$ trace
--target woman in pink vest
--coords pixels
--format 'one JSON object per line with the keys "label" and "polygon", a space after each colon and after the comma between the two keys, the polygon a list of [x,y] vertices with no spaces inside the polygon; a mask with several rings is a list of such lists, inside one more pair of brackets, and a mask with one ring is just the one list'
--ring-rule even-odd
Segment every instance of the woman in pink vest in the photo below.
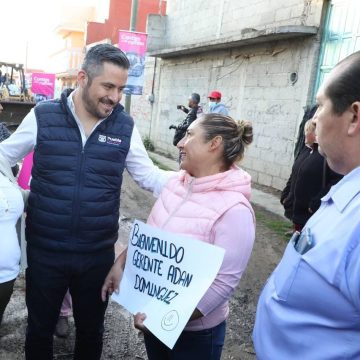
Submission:
{"label": "woman in pink vest", "polygon": [[[222,247],[226,250],[224,260],[214,281],[198,304],[184,330],[171,350],[146,329],[143,324],[146,314],[136,314],[135,319],[135,326],[144,331],[145,343],[149,360],[220,360],[225,336],[225,321],[229,313],[228,301],[235,289],[246,267],[252,250],[255,234],[255,217],[249,201],[251,189],[251,176],[235,164],[243,158],[245,146],[251,143],[253,138],[252,127],[248,122],[242,121],[237,122],[230,117],[214,113],[205,115],[191,123],[184,138],[177,145],[180,151],[181,171],[175,174],[164,187],[148,218],[148,224],[171,232],[189,235],[203,241]],[[126,258],[126,251],[118,257],[104,284],[102,297],[106,298],[106,294],[118,289],[120,277]]]}

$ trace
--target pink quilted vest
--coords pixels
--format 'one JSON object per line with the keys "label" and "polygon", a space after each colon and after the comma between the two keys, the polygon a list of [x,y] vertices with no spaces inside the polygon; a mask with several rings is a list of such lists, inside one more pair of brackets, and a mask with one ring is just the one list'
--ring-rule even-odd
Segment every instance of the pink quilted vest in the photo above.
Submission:
{"label": "pink quilted vest", "polygon": [[[224,213],[235,205],[242,204],[248,208],[251,212],[255,223],[255,215],[249,202],[251,187],[251,176],[238,167],[234,166],[228,171],[214,175],[201,178],[192,178],[189,174],[184,171],[177,173],[175,177],[171,178],[165,186],[159,198],[156,202],[148,218],[148,223],[159,228],[172,232],[191,236],[205,242],[210,243],[210,237],[211,231],[215,223]],[[194,331],[214,327],[227,318],[229,311],[227,300],[206,316],[189,322],[184,330]]]}
{"label": "pink quilted vest", "polygon": [[250,175],[238,167],[234,166],[228,171],[205,177],[199,178],[194,178],[184,171],[181,171],[169,180],[163,189],[161,194],[152,209],[147,222],[152,225],[171,232],[190,235],[202,241],[209,242],[209,238],[210,232],[215,222],[229,209],[238,204],[244,204],[252,213],[255,220],[253,211],[249,201],[251,189],[251,179]]}

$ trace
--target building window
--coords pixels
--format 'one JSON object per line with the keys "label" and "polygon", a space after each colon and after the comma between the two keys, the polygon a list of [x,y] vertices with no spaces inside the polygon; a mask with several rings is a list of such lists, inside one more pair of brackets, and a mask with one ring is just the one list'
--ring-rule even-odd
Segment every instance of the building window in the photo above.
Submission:
{"label": "building window", "polygon": [[341,60],[352,53],[360,50],[360,19],[358,14],[360,13],[360,1],[356,0],[331,0],[329,4],[325,25],[324,34],[322,42],[319,65],[315,90],[315,94],[333,67]]}

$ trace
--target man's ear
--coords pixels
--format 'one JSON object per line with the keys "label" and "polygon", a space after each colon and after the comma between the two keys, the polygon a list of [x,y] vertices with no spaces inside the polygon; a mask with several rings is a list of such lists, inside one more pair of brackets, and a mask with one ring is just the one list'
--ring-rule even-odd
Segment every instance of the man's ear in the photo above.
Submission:
{"label": "man's ear", "polygon": [[223,141],[223,140],[222,136],[218,135],[216,136],[212,139],[211,138],[210,145],[210,150],[213,151],[217,149],[222,145]]}
{"label": "man's ear", "polygon": [[352,136],[350,135],[360,134],[360,101],[356,101],[350,106],[351,116],[352,114],[351,120],[349,123],[348,131],[348,135]]}
{"label": "man's ear", "polygon": [[79,70],[78,74],[77,75],[77,81],[80,87],[81,85],[82,87],[86,86],[88,81],[88,77],[85,71],[83,70]]}

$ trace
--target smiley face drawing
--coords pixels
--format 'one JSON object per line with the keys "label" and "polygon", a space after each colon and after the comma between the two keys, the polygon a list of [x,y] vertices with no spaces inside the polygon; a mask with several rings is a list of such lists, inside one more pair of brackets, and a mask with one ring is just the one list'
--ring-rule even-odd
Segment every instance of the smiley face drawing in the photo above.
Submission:
{"label": "smiley face drawing", "polygon": [[161,323],[162,330],[163,329],[166,331],[172,331],[178,326],[179,320],[179,316],[177,311],[176,310],[172,310],[163,316]]}

